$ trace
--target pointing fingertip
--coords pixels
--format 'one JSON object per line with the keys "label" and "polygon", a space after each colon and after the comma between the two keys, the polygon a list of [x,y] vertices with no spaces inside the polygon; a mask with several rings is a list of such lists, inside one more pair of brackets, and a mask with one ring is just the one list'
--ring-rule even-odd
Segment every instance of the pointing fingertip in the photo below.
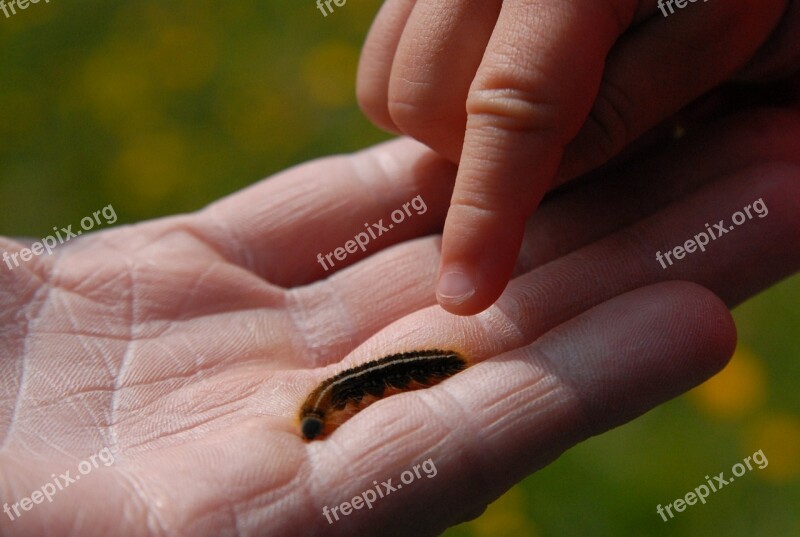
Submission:
{"label": "pointing fingertip", "polygon": [[439,279],[436,291],[438,300],[441,305],[449,310],[448,306],[460,306],[466,302],[476,294],[476,286],[474,278],[461,269],[446,269]]}

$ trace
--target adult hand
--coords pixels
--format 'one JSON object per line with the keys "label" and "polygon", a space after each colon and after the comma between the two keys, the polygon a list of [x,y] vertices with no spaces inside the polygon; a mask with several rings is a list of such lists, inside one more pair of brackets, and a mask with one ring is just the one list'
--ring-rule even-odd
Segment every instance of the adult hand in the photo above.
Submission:
{"label": "adult hand", "polygon": [[800,44],[800,3],[787,8],[787,0],[708,1],[682,0],[636,1],[554,0],[387,0],[371,29],[362,56],[358,84],[359,100],[365,113],[380,127],[412,136],[460,165],[443,235],[442,257],[437,290],[438,302],[451,313],[469,315],[484,310],[498,298],[508,282],[521,243],[525,223],[549,187],[601,165],[638,136],[739,71],[750,79],[776,76],[798,66]]}
{"label": "adult hand", "polygon": [[[13,270],[0,269],[2,357],[0,364],[0,494],[10,510],[0,517],[3,535],[404,535],[431,535],[474,516],[512,484],[583,439],[624,422],[701,382],[723,366],[734,347],[734,328],[724,304],[702,285],[733,305],[800,267],[798,115],[764,113],[733,120],[685,139],[673,149],[610,177],[553,196],[531,221],[516,277],[499,303],[478,317],[452,317],[433,303],[439,239],[430,233],[444,220],[453,167],[413,141],[400,140],[348,157],[327,159],[294,169],[192,214],[86,235]],[[305,444],[299,435],[296,414],[305,396],[318,382],[343,368],[391,353],[433,347],[461,349],[476,365],[430,389],[388,397],[357,414],[326,439]],[[329,251],[418,194],[430,209],[414,216],[329,273],[317,262],[317,253]],[[770,212],[664,270],[655,257],[758,198]],[[346,515],[340,503],[377,489],[385,496]],[[52,484],[51,501],[33,502],[47,484]],[[100,463],[87,468],[82,462],[104,451]],[[17,251],[22,244],[3,239],[3,249]]]}

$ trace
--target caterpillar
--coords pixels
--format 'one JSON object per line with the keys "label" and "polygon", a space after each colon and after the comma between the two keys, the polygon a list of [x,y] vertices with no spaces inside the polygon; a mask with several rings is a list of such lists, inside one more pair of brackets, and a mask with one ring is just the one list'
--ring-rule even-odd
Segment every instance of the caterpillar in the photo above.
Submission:
{"label": "caterpillar", "polygon": [[397,393],[430,387],[467,368],[467,361],[458,352],[433,349],[414,351],[390,355],[343,371],[323,381],[309,394],[302,406],[299,415],[301,436],[308,441],[325,437],[357,412],[383,397]]}

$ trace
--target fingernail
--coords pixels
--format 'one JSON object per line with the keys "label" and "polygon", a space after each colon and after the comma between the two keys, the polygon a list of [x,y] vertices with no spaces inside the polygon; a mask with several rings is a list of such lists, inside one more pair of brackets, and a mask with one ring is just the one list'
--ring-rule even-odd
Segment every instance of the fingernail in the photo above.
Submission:
{"label": "fingernail", "polygon": [[443,274],[438,283],[436,292],[440,301],[453,305],[459,305],[463,303],[473,296],[476,291],[475,286],[471,278],[463,272],[459,271],[451,271]]}

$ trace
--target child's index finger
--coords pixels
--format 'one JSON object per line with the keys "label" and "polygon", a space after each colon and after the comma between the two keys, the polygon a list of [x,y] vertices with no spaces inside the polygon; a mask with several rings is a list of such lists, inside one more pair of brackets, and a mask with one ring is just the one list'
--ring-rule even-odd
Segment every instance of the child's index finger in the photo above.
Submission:
{"label": "child's index finger", "polygon": [[442,257],[437,294],[438,302],[449,312],[462,315],[479,313],[495,302],[507,284],[519,251],[525,221],[536,208],[555,177],[566,145],[576,136],[591,110],[602,80],[605,58],[617,39],[633,19],[639,3],[628,0],[608,2],[582,1],[508,0],[504,5],[467,99],[467,125],[460,165],[443,236]]}

